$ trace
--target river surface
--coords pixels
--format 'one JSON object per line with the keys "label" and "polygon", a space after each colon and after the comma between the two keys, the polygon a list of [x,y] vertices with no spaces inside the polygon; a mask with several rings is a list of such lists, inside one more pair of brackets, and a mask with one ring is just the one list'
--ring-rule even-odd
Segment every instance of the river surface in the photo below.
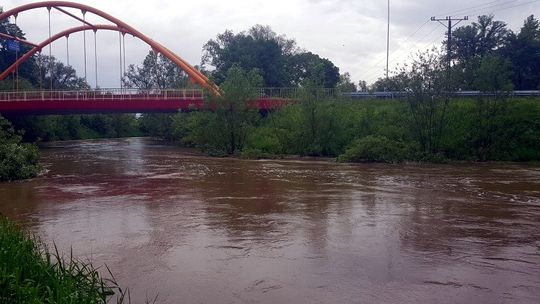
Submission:
{"label": "river surface", "polygon": [[254,161],[205,157],[145,139],[134,138],[121,140],[78,141],[53,144],[43,149],[41,160],[48,173],[29,181],[0,184],[0,211],[38,235],[48,244],[54,243],[67,254],[72,246],[75,255],[109,267],[121,285],[129,287],[133,304],[157,296],[158,303],[540,303],[540,166],[525,164],[386,165],[380,164],[348,165],[325,161]]}

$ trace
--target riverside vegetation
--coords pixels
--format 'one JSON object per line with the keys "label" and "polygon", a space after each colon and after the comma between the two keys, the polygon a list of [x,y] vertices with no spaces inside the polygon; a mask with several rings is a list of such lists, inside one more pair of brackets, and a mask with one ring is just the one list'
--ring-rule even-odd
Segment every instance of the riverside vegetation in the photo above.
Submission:
{"label": "riverside vegetation", "polygon": [[128,302],[129,297],[116,283],[113,277],[105,278],[89,263],[74,259],[72,255],[67,258],[61,256],[55,247],[52,252],[38,240],[25,234],[21,229],[0,215],[0,303],[74,303],[87,304],[109,303],[112,298],[118,303]]}
{"label": "riverside vegetation", "polygon": [[[435,124],[429,125],[426,117],[415,120],[408,103],[400,100],[365,100],[327,99],[315,102],[306,101],[287,107],[264,118],[237,122],[235,143],[230,140],[231,125],[216,117],[221,114],[204,112],[163,115],[159,127],[169,138],[177,141],[182,145],[200,148],[212,155],[228,155],[233,144],[239,149],[235,154],[248,158],[273,158],[290,155],[337,157],[342,162],[397,162],[406,160],[421,161],[470,160],[529,161],[540,160],[540,99],[513,98],[502,101],[466,99],[453,99],[448,102],[442,128]],[[483,109],[483,103],[489,103],[489,110]]]}
{"label": "riverside vegetation", "polygon": [[[509,93],[514,89],[535,90],[540,88],[540,23],[532,16],[528,16],[518,34],[508,30],[504,22],[494,20],[494,16],[480,16],[476,22],[456,29],[451,57],[452,67],[448,68],[446,55],[435,49],[419,53],[410,64],[395,71],[391,77],[380,79],[370,86],[372,90],[408,92],[401,100],[353,100],[340,97],[340,93],[367,89],[366,83],[353,84],[347,72],[336,78],[337,72],[331,62],[297,48],[294,41],[276,34],[267,27],[256,26],[247,31],[236,34],[229,31],[219,35],[204,46],[203,67],[206,63],[214,68],[209,74],[218,84],[227,86],[226,96],[217,102],[218,110],[214,112],[199,112],[168,115],[142,115],[141,122],[148,134],[202,149],[213,155],[239,155],[250,158],[267,157],[278,157],[289,154],[335,157],[342,161],[369,161],[392,162],[408,160],[421,161],[465,160],[482,161],[540,161],[540,98],[512,98]],[[257,95],[256,83],[265,86],[292,86],[300,89],[298,103],[267,114],[262,118],[237,102]],[[126,84],[154,88],[170,87],[174,83],[166,81],[167,67],[151,52],[141,67],[130,69]],[[476,90],[485,94],[475,98],[455,98],[449,93],[460,90]],[[321,87],[334,87],[338,92],[332,95],[322,94]],[[276,84],[276,74],[281,82]]]}
{"label": "riverside vegetation", "polygon": [[17,133],[8,121],[0,116],[0,181],[22,179],[30,178],[35,176],[39,173],[40,167],[38,163],[38,150],[36,145],[21,143],[22,136]]}

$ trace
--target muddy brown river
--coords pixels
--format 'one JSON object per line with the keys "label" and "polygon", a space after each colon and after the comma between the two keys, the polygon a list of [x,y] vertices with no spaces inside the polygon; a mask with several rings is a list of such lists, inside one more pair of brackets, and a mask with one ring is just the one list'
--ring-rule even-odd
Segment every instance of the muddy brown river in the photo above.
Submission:
{"label": "muddy brown river", "polygon": [[76,256],[110,268],[121,285],[129,287],[133,304],[157,296],[158,303],[540,303],[540,165],[508,164],[395,165],[373,164],[348,165],[325,161],[264,160],[254,161],[205,157],[145,139],[128,139],[56,143],[42,149],[42,162],[47,171],[45,175],[29,181],[0,184],[0,211],[38,235],[48,244],[54,243],[67,254],[71,246]]}

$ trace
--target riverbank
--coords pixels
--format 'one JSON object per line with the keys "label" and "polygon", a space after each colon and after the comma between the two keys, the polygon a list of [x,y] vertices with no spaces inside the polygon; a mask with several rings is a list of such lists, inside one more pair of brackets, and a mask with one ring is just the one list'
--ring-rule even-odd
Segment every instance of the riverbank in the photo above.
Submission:
{"label": "riverbank", "polygon": [[61,255],[55,247],[53,253],[36,238],[27,234],[6,218],[0,215],[0,303],[105,303],[116,294],[120,304],[124,301],[122,292],[113,279],[103,278],[93,266],[89,263],[74,259],[71,255],[67,258]]}
{"label": "riverbank", "polygon": [[[171,114],[144,114],[139,117],[115,116],[78,116],[78,121],[93,125],[101,126],[104,118],[121,121],[126,118],[132,132],[116,132],[121,136],[141,135],[165,139],[167,144],[173,143],[179,146],[199,149],[209,156],[235,156],[247,159],[280,159],[292,156],[334,158],[344,162],[420,162],[443,163],[453,161],[515,161],[519,162],[540,161],[540,148],[538,139],[540,135],[540,98],[511,98],[491,100],[481,100],[461,98],[451,100],[445,109],[445,115],[435,119],[413,112],[410,104],[403,100],[353,100],[340,98],[301,102],[263,115],[250,110],[241,111],[245,121],[235,122],[235,130],[227,130],[223,112],[194,112]],[[36,135],[36,128],[44,132],[49,129],[31,120],[33,124],[14,123],[16,127],[24,130],[26,138],[41,138],[45,141],[86,138],[81,132],[69,132],[73,116],[54,116],[47,119],[58,121],[54,126],[62,126],[62,136],[41,134]],[[106,137],[112,136],[110,131]]]}
{"label": "riverbank", "polygon": [[92,144],[114,140],[128,143],[131,141],[143,140],[148,145],[171,147],[177,152],[187,156],[216,158],[217,159],[224,158],[250,160],[273,160],[286,161],[317,162],[332,163],[334,162],[346,164],[365,163],[375,163],[416,164],[420,165],[425,164],[460,164],[464,165],[475,164],[491,164],[495,165],[528,164],[535,166],[540,165],[540,161],[483,161],[446,159],[432,160],[434,159],[415,160],[406,160],[390,162],[371,160],[373,161],[347,161],[342,158],[327,156],[310,156],[295,154],[279,154],[260,153],[257,151],[247,151],[238,155],[212,155],[203,151],[199,148],[183,146],[176,141],[167,140],[160,138],[148,136],[138,136],[134,137],[128,137],[112,139],[103,138],[70,140],[45,142],[41,142],[37,144],[40,149],[51,149],[63,148],[86,143]]}
{"label": "riverbank", "polygon": [[250,160],[257,161],[271,160],[286,161],[313,162],[353,164],[364,163],[383,163],[406,164],[414,165],[433,164],[466,165],[475,164],[509,165],[516,164],[528,164],[532,166],[540,166],[540,161],[535,160],[529,161],[497,161],[493,160],[489,161],[460,160],[452,159],[438,159],[440,160],[427,159],[393,161],[378,161],[374,160],[368,161],[347,161],[342,158],[326,156],[311,156],[287,154],[281,155],[262,153],[250,151],[236,155],[213,155],[206,153],[199,148],[182,146],[177,142],[149,136],[147,137],[139,136],[137,137],[128,137],[112,139],[103,138],[70,140],[61,141],[41,142],[37,144],[40,149],[52,149],[63,148],[86,143],[93,144],[101,142],[107,142],[111,140],[122,141],[128,143],[133,140],[143,140],[148,145],[154,145],[174,148],[175,151],[187,156],[217,158],[216,159],[224,158]]}
{"label": "riverbank", "polygon": [[422,113],[414,112],[415,107],[410,101],[398,100],[364,100],[332,99],[301,102],[261,116],[254,113],[243,113],[246,121],[236,122],[234,130],[227,130],[224,113],[204,112],[179,113],[170,115],[162,114],[143,115],[141,119],[146,122],[147,134],[167,139],[183,146],[199,148],[209,155],[216,156],[237,155],[246,158],[280,158],[284,155],[295,155],[338,158],[348,162],[390,162],[415,161],[440,163],[450,161],[514,161],[523,162],[540,160],[540,147],[537,139],[540,135],[540,100],[536,98],[514,98],[486,100],[460,98],[450,100],[443,112],[440,108],[436,119],[429,116],[430,110],[422,108]]}
{"label": "riverbank", "polygon": [[35,145],[31,144],[22,143],[20,133],[16,132],[9,121],[0,116],[0,181],[8,181],[32,178],[38,175],[41,170],[38,160],[39,156],[37,147]]}

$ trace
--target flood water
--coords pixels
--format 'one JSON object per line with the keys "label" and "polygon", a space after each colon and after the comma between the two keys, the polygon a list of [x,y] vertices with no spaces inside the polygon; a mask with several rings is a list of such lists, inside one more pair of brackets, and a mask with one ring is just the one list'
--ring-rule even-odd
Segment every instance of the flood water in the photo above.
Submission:
{"label": "flood water", "polygon": [[145,139],[123,139],[56,143],[42,150],[42,162],[47,171],[44,176],[28,181],[0,184],[0,211],[38,235],[48,244],[54,243],[67,254],[71,246],[78,257],[108,266],[122,286],[129,287],[133,304],[158,296],[158,303],[540,303],[540,166],[525,164],[384,165],[380,164],[348,165],[325,161],[296,161],[288,160],[254,161],[205,157]]}

